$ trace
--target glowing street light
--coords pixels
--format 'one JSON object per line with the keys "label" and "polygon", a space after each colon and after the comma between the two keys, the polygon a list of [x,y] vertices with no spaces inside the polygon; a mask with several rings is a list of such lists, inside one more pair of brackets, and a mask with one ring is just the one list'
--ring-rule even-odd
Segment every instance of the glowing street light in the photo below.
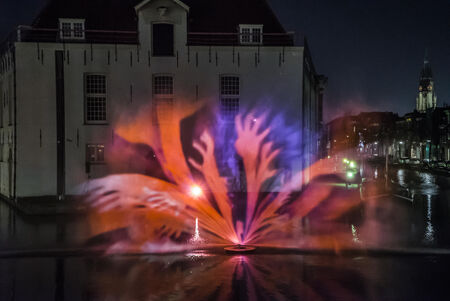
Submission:
{"label": "glowing street light", "polygon": [[346,175],[348,179],[353,179],[355,175],[352,171],[348,171]]}

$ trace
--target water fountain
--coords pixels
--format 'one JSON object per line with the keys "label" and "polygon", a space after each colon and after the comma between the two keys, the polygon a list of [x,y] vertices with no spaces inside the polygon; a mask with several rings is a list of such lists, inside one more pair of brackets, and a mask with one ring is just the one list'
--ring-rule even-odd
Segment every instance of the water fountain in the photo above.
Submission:
{"label": "water fountain", "polygon": [[[297,149],[291,148],[281,140],[295,137],[299,140],[300,135],[289,136],[293,131],[265,112],[250,111],[235,117],[234,123],[225,117],[210,113],[209,123],[204,121],[204,109],[198,105],[173,109],[171,122],[162,119],[163,112],[152,113],[152,107],[142,109],[138,115],[118,123],[115,130],[117,136],[127,143],[145,145],[151,148],[163,174],[160,178],[142,174],[118,173],[84,183],[80,188],[85,194],[85,199],[92,207],[91,216],[92,236],[120,229],[127,229],[128,239],[117,242],[109,248],[109,252],[171,252],[208,246],[224,246],[230,252],[253,251],[256,245],[276,247],[298,246],[298,239],[304,231],[304,217],[330,196],[331,187],[302,187],[302,177],[305,170],[294,173],[281,167],[284,154]],[[325,214],[329,221],[356,204],[350,202],[345,205],[329,204]],[[229,180],[223,176],[225,166],[233,178],[241,178],[246,187],[239,192],[231,190]],[[186,128],[181,124],[189,118],[199,120],[191,129],[192,142],[183,143],[187,136],[181,133]],[[317,245],[335,245],[337,237],[326,237],[316,241]],[[226,128],[230,134],[215,139],[218,130]],[[218,153],[227,159],[218,163]],[[242,165],[241,169],[233,169],[233,165]],[[236,161],[229,165],[230,158]],[[315,167],[311,165],[309,172]]]}

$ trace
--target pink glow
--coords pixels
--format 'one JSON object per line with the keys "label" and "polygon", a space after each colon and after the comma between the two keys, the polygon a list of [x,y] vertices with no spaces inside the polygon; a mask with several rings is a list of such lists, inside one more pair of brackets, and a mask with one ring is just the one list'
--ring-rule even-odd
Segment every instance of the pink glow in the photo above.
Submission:
{"label": "pink glow", "polygon": [[[199,106],[174,109],[172,122],[155,126],[151,118],[151,108],[143,108],[137,117],[121,122],[117,127],[116,132],[124,141],[148,145],[154,150],[154,154],[161,167],[164,179],[138,174],[121,173],[94,180],[84,184],[80,189],[86,193],[86,200],[92,207],[91,217],[92,235],[127,227],[130,238],[129,249],[157,251],[159,243],[172,239],[180,239],[187,234],[197,242],[204,240],[212,244],[248,244],[265,243],[274,246],[286,246],[286,240],[302,231],[300,227],[302,219],[323,202],[330,194],[330,189],[308,189],[299,197],[292,201],[291,194],[301,189],[302,171],[289,178],[282,177],[284,171],[277,169],[275,163],[283,149],[269,138],[273,130],[268,124],[268,114],[256,114],[238,115],[235,120],[236,139],[234,143],[236,154],[241,158],[245,172],[246,198],[238,202],[245,202],[245,219],[237,218],[234,210],[237,204],[229,195],[227,180],[221,175],[215,155],[217,145],[213,135],[213,129],[202,124],[191,144],[197,155],[186,155],[181,139],[181,121],[199,111]],[[278,179],[280,186],[277,191],[261,198],[262,185],[270,179]],[[338,216],[352,205],[330,206],[329,217]],[[323,172],[316,163],[306,170],[314,176]],[[289,210],[279,211],[285,207],[289,202]],[[117,151],[113,160],[121,158]],[[200,177],[202,185],[197,184]],[[183,242],[178,247],[183,248]]]}

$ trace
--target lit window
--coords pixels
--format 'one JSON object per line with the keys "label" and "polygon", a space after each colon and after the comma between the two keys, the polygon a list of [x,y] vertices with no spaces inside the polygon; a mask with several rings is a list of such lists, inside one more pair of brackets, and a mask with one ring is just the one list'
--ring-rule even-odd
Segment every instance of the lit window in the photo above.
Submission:
{"label": "lit window", "polygon": [[63,39],[84,39],[85,23],[84,19],[59,19],[60,27],[60,38]]}
{"label": "lit window", "polygon": [[239,113],[240,87],[240,80],[238,76],[221,76],[220,81],[220,89],[221,99],[220,97],[221,105],[221,110],[222,116],[226,119],[230,121],[234,121],[234,117]]}
{"label": "lit window", "polygon": [[240,26],[239,24],[240,36],[240,43],[245,45],[246,44],[262,44],[263,40],[262,38],[263,34],[263,25],[251,25],[241,24]]}
{"label": "lit window", "polygon": [[153,109],[155,114],[154,125],[159,124],[168,123],[172,120],[173,100],[173,77],[169,75],[159,75],[153,77]]}
{"label": "lit window", "polygon": [[86,148],[86,161],[90,163],[104,163],[105,161],[105,157],[104,153],[105,149],[104,145],[100,144],[88,144]]}
{"label": "lit window", "polygon": [[106,76],[99,74],[85,74],[85,122],[93,124],[104,123],[107,121],[107,105],[106,82]]}

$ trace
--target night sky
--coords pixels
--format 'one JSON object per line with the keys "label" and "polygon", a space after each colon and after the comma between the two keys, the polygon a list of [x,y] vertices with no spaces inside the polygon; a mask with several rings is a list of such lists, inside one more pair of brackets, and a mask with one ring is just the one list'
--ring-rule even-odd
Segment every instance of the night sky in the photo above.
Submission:
{"label": "night sky", "polygon": [[[329,77],[329,83],[325,100],[325,119],[329,121],[332,117],[345,113],[356,113],[360,111],[393,111],[402,114],[414,110],[419,75],[425,51],[427,48],[433,70],[439,106],[450,102],[450,1],[446,0],[419,1],[413,0],[268,0],[287,30],[306,35],[317,71]],[[45,0],[0,0],[0,35],[1,39],[18,24],[29,24],[45,3]]]}

